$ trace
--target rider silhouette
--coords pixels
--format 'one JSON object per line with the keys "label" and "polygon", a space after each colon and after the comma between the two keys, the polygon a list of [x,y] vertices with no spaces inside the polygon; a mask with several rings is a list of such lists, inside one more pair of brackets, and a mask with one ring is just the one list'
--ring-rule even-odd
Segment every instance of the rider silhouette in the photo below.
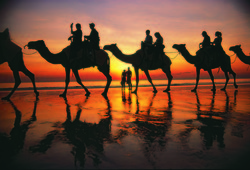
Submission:
{"label": "rider silhouette", "polygon": [[210,46],[211,42],[210,44],[210,38],[205,30],[204,32],[203,30],[202,35],[204,37],[203,42],[202,41],[199,45],[202,47],[200,48],[204,48]]}
{"label": "rider silhouette", "polygon": [[78,30],[74,31],[73,30],[73,23],[70,25],[72,37],[71,35],[68,39],[68,40],[72,40],[73,38],[73,41],[71,43],[71,48],[70,53],[71,53],[70,57],[72,58],[76,58],[76,52],[81,48],[82,38],[82,33],[81,26],[78,22],[76,25],[76,29]]}
{"label": "rider silhouette", "polygon": [[216,37],[212,43],[212,45],[214,45],[215,46],[217,51],[220,52],[226,53],[225,52],[223,49],[221,44],[222,40],[222,33],[218,31],[216,31],[215,34]]}
{"label": "rider silhouette", "polygon": [[149,54],[153,51],[152,50],[153,45],[152,47],[153,40],[152,36],[150,34],[150,30],[146,30],[146,37],[143,43],[144,43],[144,47],[146,48],[146,53]]}
{"label": "rider silhouette", "polygon": [[157,39],[156,40],[154,44],[155,50],[155,58],[157,58],[162,54],[164,53],[163,50],[165,47],[163,44],[163,39],[159,32],[157,32],[154,34]]}
{"label": "rider silhouette", "polygon": [[94,23],[90,23],[89,26],[91,30],[91,31],[90,35],[86,36],[83,37],[85,38],[89,41],[90,45],[90,48],[93,50],[100,50],[99,43],[100,41],[99,34],[95,28],[95,24]]}
{"label": "rider silhouette", "polygon": [[200,49],[196,52],[196,54],[202,56],[203,60],[204,61],[201,61],[203,64],[205,68],[203,69],[206,70],[207,70],[211,63],[211,59],[212,60],[209,56],[208,51],[211,46],[210,37],[210,35],[209,37],[206,31],[203,31],[202,34],[203,38],[204,37],[203,41],[199,44]]}

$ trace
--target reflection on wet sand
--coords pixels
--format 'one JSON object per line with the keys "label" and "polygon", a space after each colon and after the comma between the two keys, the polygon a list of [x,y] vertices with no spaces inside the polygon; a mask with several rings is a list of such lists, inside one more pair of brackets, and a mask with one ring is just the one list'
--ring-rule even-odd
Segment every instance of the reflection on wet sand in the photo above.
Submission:
{"label": "reflection on wet sand", "polygon": [[98,124],[94,123],[90,123],[81,121],[80,118],[82,111],[82,107],[89,101],[87,96],[83,104],[77,104],[78,109],[77,110],[76,116],[74,120],[72,120],[71,115],[70,106],[68,102],[67,98],[64,98],[66,106],[66,110],[67,116],[66,121],[62,123],[57,122],[53,124],[54,130],[48,132],[46,136],[36,145],[30,147],[30,151],[34,153],[39,152],[44,153],[51,147],[53,140],[57,139],[62,141],[68,144],[73,145],[71,153],[74,155],[75,161],[75,167],[78,161],[81,167],[84,167],[87,156],[93,160],[94,166],[98,166],[102,162],[100,158],[103,154],[104,148],[104,142],[112,143],[113,142],[111,134],[111,122],[112,118],[111,113],[111,106],[108,98],[105,98],[107,105],[107,109],[104,116],[100,120]]}
{"label": "reflection on wet sand", "polygon": [[[54,167],[60,169],[64,167],[69,169],[90,168],[174,168],[203,168],[205,163],[209,168],[232,167],[240,166],[239,162],[246,163],[244,157],[249,150],[246,146],[250,139],[248,133],[249,126],[246,122],[250,120],[246,105],[250,98],[244,98],[248,94],[232,90],[212,92],[208,90],[200,90],[195,93],[190,93],[189,90],[179,88],[178,90],[165,93],[152,93],[144,92],[132,95],[129,90],[122,94],[119,89],[112,89],[115,93],[109,95],[109,98],[104,98],[94,94],[88,97],[80,98],[77,91],[69,91],[69,98],[51,99],[51,94],[45,95],[38,100],[31,100],[19,101],[20,98],[14,96],[12,101],[5,101],[0,104],[6,107],[5,114],[0,114],[1,120],[1,159],[4,163],[4,167],[23,168],[33,168],[37,167],[53,169]],[[233,163],[228,164],[228,160]]]}
{"label": "reflection on wet sand", "polygon": [[30,127],[32,123],[36,121],[37,120],[36,115],[36,111],[38,100],[38,98],[35,99],[34,104],[33,112],[30,118],[22,123],[21,124],[22,113],[11,100],[8,100],[8,101],[14,110],[15,114],[14,127],[11,129],[10,134],[10,135],[4,133],[0,133],[0,139],[1,143],[0,148],[1,146],[1,153],[0,151],[1,157],[1,162],[4,164],[8,165],[13,157],[19,153],[23,148],[26,135],[26,134]]}
{"label": "reflection on wet sand", "polygon": [[[136,111],[134,115],[136,120],[131,122],[127,122],[121,126],[119,132],[114,136],[120,140],[126,136],[130,135],[134,135],[142,140],[141,147],[143,153],[148,162],[154,167],[156,163],[157,158],[154,152],[163,151],[166,147],[166,145],[169,139],[167,136],[168,131],[171,126],[172,114],[172,103],[171,96],[170,92],[167,92],[168,100],[168,106],[160,111],[157,111],[161,113],[155,114],[151,114],[151,112],[154,100],[157,94],[153,93],[149,103],[145,110],[146,111],[140,110],[140,103],[138,99],[138,95],[136,95]],[[126,102],[125,97],[125,93],[122,94],[123,102]],[[127,103],[132,103],[129,99]],[[129,92],[128,99],[131,97]]]}
{"label": "reflection on wet sand", "polygon": [[[185,130],[183,131],[179,134],[179,138],[182,142],[182,146],[187,147],[191,132],[196,129],[200,131],[200,135],[203,143],[204,149],[210,149],[213,145],[214,141],[218,142],[218,147],[221,148],[225,148],[224,136],[225,132],[225,126],[226,128],[228,122],[231,118],[232,113],[234,110],[235,105],[236,107],[236,100],[237,90],[235,90],[234,95],[234,101],[231,105],[230,102],[229,97],[226,91],[224,91],[225,95],[225,105],[223,110],[222,108],[222,111],[215,109],[214,107],[216,92],[212,92],[212,98],[210,103],[210,107],[205,110],[201,110],[201,105],[199,97],[198,92],[195,92],[197,103],[197,118],[193,120],[187,120],[184,122],[186,126]],[[198,121],[200,123],[195,123]]]}

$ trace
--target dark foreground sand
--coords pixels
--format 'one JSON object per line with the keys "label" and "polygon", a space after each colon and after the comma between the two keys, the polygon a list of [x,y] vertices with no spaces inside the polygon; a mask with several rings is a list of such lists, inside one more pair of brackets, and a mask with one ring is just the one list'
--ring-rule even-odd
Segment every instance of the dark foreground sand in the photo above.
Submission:
{"label": "dark foreground sand", "polygon": [[[214,168],[249,168],[250,140],[250,114],[249,110],[250,98],[250,85],[241,85],[237,91],[230,85],[226,92],[219,90],[219,85],[215,94],[210,90],[211,86],[199,86],[197,93],[191,92],[192,86],[173,87],[169,93],[161,92],[166,88],[156,87],[159,91],[155,96],[152,92],[152,87],[140,87],[137,95],[131,94],[126,90],[124,95],[120,88],[110,88],[108,95],[108,100],[101,96],[102,89],[90,89],[91,94],[87,99],[84,95],[84,91],[80,89],[75,90],[70,89],[66,100],[58,96],[63,90],[40,90],[40,97],[37,101],[32,91],[16,91],[10,101],[0,101],[0,157],[1,169],[21,169],[68,169],[97,168],[101,169],[108,168],[112,169],[131,168],[143,168],[147,169],[158,168],[170,169],[189,168],[209,169]],[[6,96],[7,92],[0,92],[0,97]]]}

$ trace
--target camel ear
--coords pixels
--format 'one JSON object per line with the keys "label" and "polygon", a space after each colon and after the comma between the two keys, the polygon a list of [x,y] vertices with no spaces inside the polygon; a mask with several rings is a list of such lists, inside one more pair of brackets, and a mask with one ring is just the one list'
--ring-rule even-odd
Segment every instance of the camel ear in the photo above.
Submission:
{"label": "camel ear", "polygon": [[241,47],[241,44],[238,46]]}
{"label": "camel ear", "polygon": [[117,46],[116,42],[114,45]]}

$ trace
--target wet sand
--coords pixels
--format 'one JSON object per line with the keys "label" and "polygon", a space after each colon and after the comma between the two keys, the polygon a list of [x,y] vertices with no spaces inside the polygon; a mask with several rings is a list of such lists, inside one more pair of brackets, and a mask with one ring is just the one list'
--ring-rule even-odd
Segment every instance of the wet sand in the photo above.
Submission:
{"label": "wet sand", "polygon": [[[185,86],[171,87],[170,93],[163,93],[164,87],[157,87],[158,93],[154,95],[151,87],[139,87],[138,95],[132,94],[127,90],[123,94],[120,88],[110,88],[107,99],[101,96],[102,89],[90,89],[91,95],[86,98],[82,89],[69,89],[67,99],[58,97],[63,90],[40,90],[39,100],[36,100],[32,91],[16,91],[10,101],[0,101],[0,130],[1,168],[8,169],[74,169],[91,168],[106,169],[139,168],[150,169],[154,168],[175,169],[206,169],[231,168],[236,169],[249,168],[250,138],[250,114],[249,110],[250,98],[250,85],[240,85],[237,91],[230,84],[225,92],[218,90],[223,86],[217,86],[217,92],[213,93],[210,86],[199,86],[197,93],[191,92],[192,86]],[[4,97],[8,92],[1,91],[0,98]]]}

